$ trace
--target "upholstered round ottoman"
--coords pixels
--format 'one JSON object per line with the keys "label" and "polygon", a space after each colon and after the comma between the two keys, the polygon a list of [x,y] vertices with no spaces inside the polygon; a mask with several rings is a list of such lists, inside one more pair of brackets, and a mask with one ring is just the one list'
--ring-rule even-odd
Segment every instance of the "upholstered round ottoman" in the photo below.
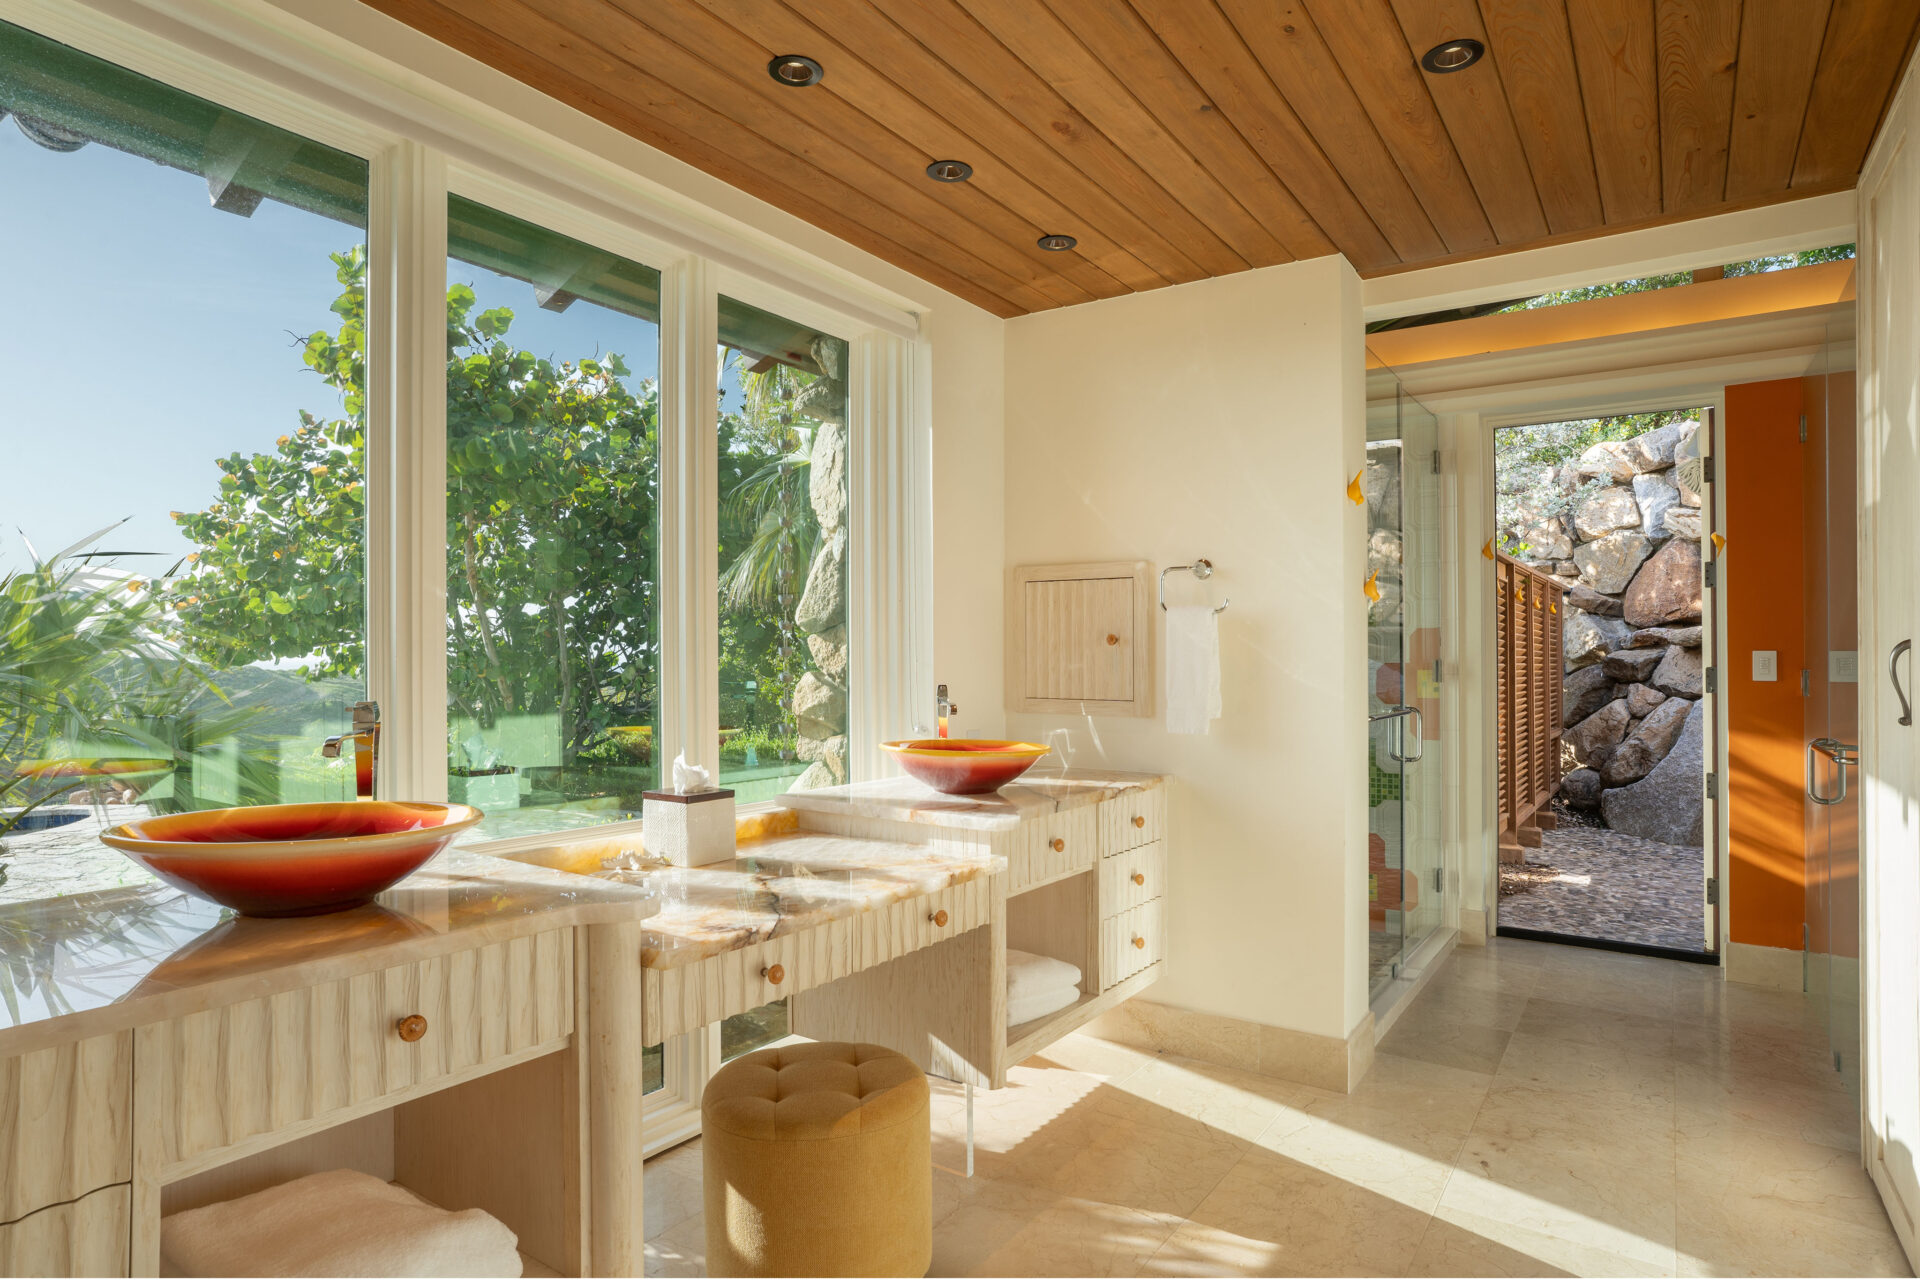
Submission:
{"label": "upholstered round ottoman", "polygon": [[903,1055],[875,1045],[822,1042],[776,1047],[748,1054],[723,1067],[708,1083],[701,1103],[707,1274],[714,1276],[921,1276],[931,1263],[931,1168],[929,1090],[923,1073]]}

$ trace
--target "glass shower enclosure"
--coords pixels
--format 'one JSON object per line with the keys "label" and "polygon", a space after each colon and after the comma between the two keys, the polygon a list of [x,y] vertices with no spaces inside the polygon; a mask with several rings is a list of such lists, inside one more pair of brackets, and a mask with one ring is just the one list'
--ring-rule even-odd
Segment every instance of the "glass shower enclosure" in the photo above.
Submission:
{"label": "glass shower enclosure", "polygon": [[1442,481],[1437,417],[1412,397],[1390,369],[1369,370],[1367,454],[1358,489],[1367,515],[1367,704],[1369,721],[1367,770],[1370,991],[1377,998],[1443,921],[1442,651],[1443,599]]}

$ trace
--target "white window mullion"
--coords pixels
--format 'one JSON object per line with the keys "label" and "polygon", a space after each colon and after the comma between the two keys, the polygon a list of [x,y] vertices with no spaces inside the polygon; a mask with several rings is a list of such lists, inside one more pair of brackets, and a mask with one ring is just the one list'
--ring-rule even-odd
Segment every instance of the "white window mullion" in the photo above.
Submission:
{"label": "white window mullion", "polygon": [[718,649],[718,298],[711,265],[702,258],[686,257],[665,268],[661,280],[658,573],[661,635],[660,705],[663,781],[670,786],[670,762],[677,754],[719,776]]}
{"label": "white window mullion", "polygon": [[414,142],[400,142],[377,156],[370,166],[367,368],[368,388],[367,496],[368,694],[383,710],[380,796],[435,803],[446,798],[445,505],[446,377],[446,182],[443,156]]}
{"label": "white window mullion", "polygon": [[919,344],[891,333],[872,330],[853,339],[850,356],[849,456],[852,496],[850,521],[849,696],[849,776],[858,781],[892,773],[877,744],[933,724],[935,695],[931,667],[931,510],[930,435],[915,388]]}

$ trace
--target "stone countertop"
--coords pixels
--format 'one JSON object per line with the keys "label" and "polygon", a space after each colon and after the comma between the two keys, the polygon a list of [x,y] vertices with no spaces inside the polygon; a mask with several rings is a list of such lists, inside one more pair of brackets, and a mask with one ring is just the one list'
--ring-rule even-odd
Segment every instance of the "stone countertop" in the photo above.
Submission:
{"label": "stone countertop", "polygon": [[0,906],[0,1057],[557,928],[645,919],[659,909],[659,901],[644,888],[608,883],[453,849],[441,855],[366,906],[324,915],[282,919],[249,918],[158,882]]}
{"label": "stone countertop", "polygon": [[1041,773],[1038,768],[994,793],[970,796],[942,794],[907,776],[785,794],[776,803],[801,812],[889,820],[984,831],[1008,831],[1027,819],[1058,813],[1162,786],[1165,775],[1104,770],[1071,770],[1064,773]]}
{"label": "stone countertop", "polygon": [[659,969],[678,967],[852,915],[875,910],[1005,870],[1005,859],[988,855],[939,852],[918,844],[802,833],[775,836],[746,845],[737,859],[700,867],[662,867],[636,871],[609,870],[598,873],[598,878],[644,884],[657,896],[661,909],[646,925],[642,957],[644,967]]}

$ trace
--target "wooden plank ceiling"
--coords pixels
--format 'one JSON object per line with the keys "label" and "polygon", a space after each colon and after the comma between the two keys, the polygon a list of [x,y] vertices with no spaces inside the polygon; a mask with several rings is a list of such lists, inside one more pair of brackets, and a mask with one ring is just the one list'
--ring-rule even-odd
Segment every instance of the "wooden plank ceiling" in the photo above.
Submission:
{"label": "wooden plank ceiling", "polygon": [[[373,7],[1004,317],[1339,251],[1365,276],[1852,187],[1920,24],[1916,0],[369,0]],[[1420,53],[1462,36],[1487,46],[1481,62],[1449,75],[1421,70]],[[806,89],[777,84],[766,71],[772,57],[798,52],[824,64],[824,80]],[[970,182],[937,184],[923,172],[937,158],[972,164]],[[1043,252],[1035,240],[1048,232],[1077,237],[1073,251]]]}

